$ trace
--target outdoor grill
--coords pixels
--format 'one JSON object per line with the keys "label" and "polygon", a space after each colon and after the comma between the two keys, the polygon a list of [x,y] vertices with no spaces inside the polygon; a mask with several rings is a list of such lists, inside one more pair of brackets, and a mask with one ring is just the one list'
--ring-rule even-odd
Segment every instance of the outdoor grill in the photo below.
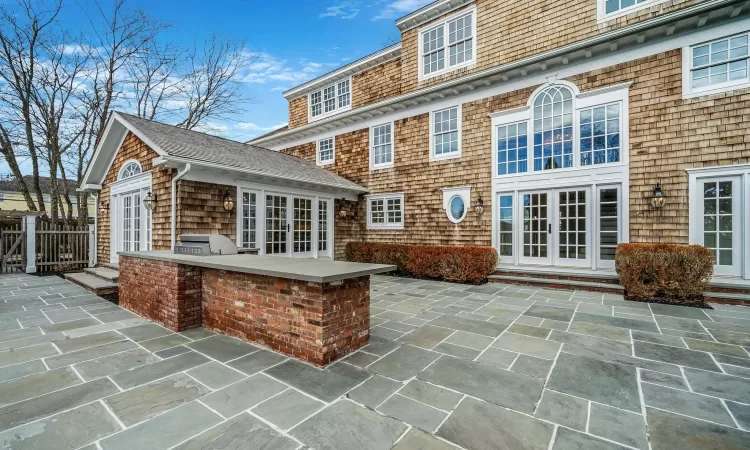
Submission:
{"label": "outdoor grill", "polygon": [[238,253],[238,249],[234,242],[225,236],[218,234],[182,234],[180,237],[180,243],[174,247],[174,254],[182,254],[203,256],[218,255],[233,255]]}

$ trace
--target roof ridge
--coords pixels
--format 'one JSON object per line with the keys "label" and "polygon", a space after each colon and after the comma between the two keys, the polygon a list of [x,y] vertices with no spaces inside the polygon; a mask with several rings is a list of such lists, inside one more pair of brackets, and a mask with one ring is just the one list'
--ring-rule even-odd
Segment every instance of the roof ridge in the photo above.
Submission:
{"label": "roof ridge", "polygon": [[182,131],[199,134],[203,136],[224,140],[232,143],[246,145],[244,146],[252,147],[263,150],[274,151],[269,149],[255,145],[221,136],[185,128],[159,121],[143,118],[132,114],[126,113],[119,111],[114,112],[120,115],[128,117],[157,124],[163,126],[168,126]]}

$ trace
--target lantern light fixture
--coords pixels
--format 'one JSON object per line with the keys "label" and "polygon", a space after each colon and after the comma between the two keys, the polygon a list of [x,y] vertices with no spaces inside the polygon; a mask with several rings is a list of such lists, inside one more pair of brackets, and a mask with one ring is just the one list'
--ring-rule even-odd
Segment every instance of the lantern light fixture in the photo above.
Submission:
{"label": "lantern light fixture", "polygon": [[652,195],[650,198],[650,203],[653,209],[661,209],[665,204],[665,197],[662,191],[659,182],[653,189]]}
{"label": "lantern light fixture", "polygon": [[101,215],[106,214],[109,209],[109,203],[103,200],[102,199],[99,203],[99,211]]}
{"label": "lantern light fixture", "polygon": [[341,218],[345,218],[347,215],[347,211],[345,207],[346,203],[346,199],[345,198],[341,198],[339,202],[339,214]]}
{"label": "lantern light fixture", "polygon": [[149,191],[143,201],[144,207],[148,210],[152,210],[157,201],[157,196],[150,191]]}
{"label": "lantern light fixture", "polygon": [[475,205],[475,212],[479,215],[481,216],[484,212],[484,204],[483,200],[480,195],[478,200]]}
{"label": "lantern light fixture", "polygon": [[229,194],[231,193],[227,192],[224,197],[223,200],[223,206],[226,211],[231,211],[234,209],[235,203],[234,198]]}

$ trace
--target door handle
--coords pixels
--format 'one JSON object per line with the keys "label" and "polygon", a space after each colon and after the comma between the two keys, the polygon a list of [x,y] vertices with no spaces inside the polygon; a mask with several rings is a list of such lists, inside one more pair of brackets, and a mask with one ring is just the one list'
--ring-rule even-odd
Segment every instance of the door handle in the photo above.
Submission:
{"label": "door handle", "polygon": [[290,225],[288,222],[287,227],[287,232],[290,232],[291,230]]}
{"label": "door handle", "polygon": [[548,226],[548,234],[552,234],[552,229],[551,222]]}

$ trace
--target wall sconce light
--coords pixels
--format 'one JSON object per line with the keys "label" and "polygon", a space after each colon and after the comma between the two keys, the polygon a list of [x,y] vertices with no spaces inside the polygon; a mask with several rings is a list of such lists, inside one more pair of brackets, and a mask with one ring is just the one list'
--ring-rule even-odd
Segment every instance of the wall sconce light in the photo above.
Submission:
{"label": "wall sconce light", "polygon": [[345,209],[346,201],[344,198],[341,198],[339,202],[339,215],[341,218],[345,218],[347,215],[347,210]]}
{"label": "wall sconce light", "polygon": [[229,194],[231,193],[227,192],[224,197],[223,200],[223,206],[226,211],[231,211],[234,209],[235,203],[234,198]]}
{"label": "wall sconce light", "polygon": [[99,211],[102,215],[106,214],[109,209],[109,203],[102,200],[102,201],[99,202]]}
{"label": "wall sconce light", "polygon": [[481,216],[484,212],[484,204],[482,199],[481,197],[481,195],[475,205],[475,212],[479,215]]}
{"label": "wall sconce light", "polygon": [[157,196],[155,195],[150,191],[149,191],[143,201],[144,205],[147,210],[152,210],[157,201]]}
{"label": "wall sconce light", "polygon": [[665,204],[665,197],[663,194],[659,183],[657,183],[653,190],[652,196],[649,197],[652,208],[657,209],[661,209]]}

